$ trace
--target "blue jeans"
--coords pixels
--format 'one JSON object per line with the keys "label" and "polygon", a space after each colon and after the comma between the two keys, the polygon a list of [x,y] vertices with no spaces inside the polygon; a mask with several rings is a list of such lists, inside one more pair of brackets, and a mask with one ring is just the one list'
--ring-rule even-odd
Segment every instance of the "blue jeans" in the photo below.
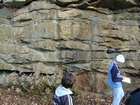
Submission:
{"label": "blue jeans", "polygon": [[119,105],[121,100],[123,97],[124,96],[124,92],[122,87],[118,88],[113,88],[113,101],[112,105]]}

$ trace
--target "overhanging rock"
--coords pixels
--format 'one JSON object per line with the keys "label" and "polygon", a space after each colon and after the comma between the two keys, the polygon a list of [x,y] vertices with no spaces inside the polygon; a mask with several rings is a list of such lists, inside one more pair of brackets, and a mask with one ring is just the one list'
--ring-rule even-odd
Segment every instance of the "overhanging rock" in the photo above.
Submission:
{"label": "overhanging rock", "polygon": [[[90,9],[95,10],[97,8],[107,8],[111,10],[115,10],[124,9],[132,7],[140,7],[140,0],[42,0],[44,1],[54,3],[60,6],[65,7],[77,8],[82,9]],[[5,5],[10,7],[19,8],[28,4],[32,2],[33,1],[38,1],[36,0],[0,0],[0,3],[4,3]],[[1,5],[0,7],[2,7]]]}
{"label": "overhanging rock", "polygon": [[17,8],[22,7],[22,6],[27,4],[33,1],[34,0],[1,0],[3,3],[11,7],[16,7]]}
{"label": "overhanging rock", "polygon": [[52,2],[60,6],[65,6],[74,7],[82,9],[88,9],[90,5],[90,9],[92,7],[96,8],[100,7],[107,8],[113,10],[124,9],[132,7],[136,7],[134,6],[139,7],[140,5],[140,0],[49,0]]}

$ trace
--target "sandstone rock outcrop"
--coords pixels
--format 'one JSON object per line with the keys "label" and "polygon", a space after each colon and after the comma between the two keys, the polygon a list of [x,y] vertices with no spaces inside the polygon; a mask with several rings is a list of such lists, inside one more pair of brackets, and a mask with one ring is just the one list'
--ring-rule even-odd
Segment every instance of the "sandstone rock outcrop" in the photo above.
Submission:
{"label": "sandstone rock outcrop", "polygon": [[[54,3],[60,6],[67,7],[67,6],[70,7],[78,8],[83,9],[87,9],[98,10],[96,9],[100,7],[104,8],[107,8],[113,10],[124,9],[132,7],[140,7],[140,1],[138,0],[43,0],[49,2]],[[35,0],[1,0],[0,2],[2,3],[6,3],[4,4],[9,5],[13,7],[19,7],[17,8],[23,7],[23,6],[28,4],[32,2],[33,1]]]}
{"label": "sandstone rock outcrop", "polygon": [[[13,71],[29,73],[39,72],[45,74],[52,76],[54,75],[58,75],[64,71],[69,71],[75,73],[77,76],[77,85],[83,87],[84,85],[84,89],[96,91],[100,93],[110,94],[109,89],[107,85],[107,67],[110,61],[114,59],[116,55],[120,53],[124,55],[127,60],[121,68],[123,74],[130,77],[133,81],[130,88],[130,84],[124,84],[126,90],[134,88],[139,86],[140,66],[140,14],[139,1],[134,1],[136,2],[130,4],[135,7],[130,8],[122,9],[114,7],[116,10],[109,8],[108,9],[101,5],[101,3],[104,3],[104,0],[88,0],[84,1],[76,0],[68,0],[66,3],[62,0],[51,0],[51,2],[45,1],[34,1],[24,7],[20,8],[15,11],[11,11],[11,9],[4,7],[0,10],[0,71]],[[63,3],[65,7],[60,7],[59,4]],[[80,7],[82,3],[87,8]],[[107,3],[112,2],[115,0],[108,0]],[[99,4],[95,6],[90,4],[95,3]],[[132,3],[132,0],[128,1]],[[108,6],[106,3],[106,7]]]}

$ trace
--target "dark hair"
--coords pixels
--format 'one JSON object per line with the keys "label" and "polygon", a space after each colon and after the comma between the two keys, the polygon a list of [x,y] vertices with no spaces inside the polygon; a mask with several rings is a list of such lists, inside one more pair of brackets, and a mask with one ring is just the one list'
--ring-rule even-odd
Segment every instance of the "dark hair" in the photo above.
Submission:
{"label": "dark hair", "polygon": [[75,82],[75,76],[71,73],[65,73],[61,81],[62,86],[64,86],[66,88],[72,88],[72,87]]}

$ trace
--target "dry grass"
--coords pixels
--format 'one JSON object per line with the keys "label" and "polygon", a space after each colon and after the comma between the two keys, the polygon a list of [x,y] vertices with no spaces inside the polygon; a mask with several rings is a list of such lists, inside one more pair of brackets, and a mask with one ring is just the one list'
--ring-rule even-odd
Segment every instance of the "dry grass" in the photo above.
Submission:
{"label": "dry grass", "polygon": [[[21,78],[18,78],[18,75],[14,73],[14,74],[9,75],[9,77],[4,78],[5,83],[4,87],[3,85],[0,85],[0,105],[52,105],[52,99],[54,91],[57,86],[55,83],[51,84],[43,77],[45,76],[40,76],[39,74],[35,74],[27,76],[25,75],[21,76]],[[73,95],[76,105],[111,105],[112,99],[112,97],[111,96],[107,96],[105,95],[92,92],[84,91],[76,87],[73,87],[73,89],[74,95]],[[121,105],[124,105],[122,101]]]}
{"label": "dry grass", "polygon": [[[14,90],[10,88],[6,88],[0,87],[0,105],[51,105],[52,100],[53,92],[49,90],[49,92],[44,90],[41,94],[38,92],[34,90],[34,91],[27,92],[21,93],[17,91],[19,90]],[[111,103],[112,97],[107,96],[100,94],[92,92],[80,91],[78,92],[81,92],[77,94],[77,93],[73,96],[76,103],[76,105],[111,105]],[[123,103],[120,105],[124,105]]]}

